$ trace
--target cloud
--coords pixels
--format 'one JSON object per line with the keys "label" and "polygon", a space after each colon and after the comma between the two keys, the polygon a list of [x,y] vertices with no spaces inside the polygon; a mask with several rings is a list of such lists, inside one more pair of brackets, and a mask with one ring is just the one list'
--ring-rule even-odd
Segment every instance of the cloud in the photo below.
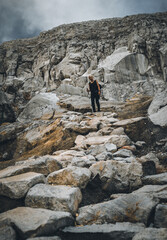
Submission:
{"label": "cloud", "polygon": [[77,22],[89,20],[96,20],[104,18],[122,17],[128,15],[140,13],[149,13],[156,12],[167,11],[167,0],[99,0],[33,0],[1,0],[0,5],[0,42],[13,39],[31,37],[37,35],[41,32],[52,28],[62,24],[67,23]]}

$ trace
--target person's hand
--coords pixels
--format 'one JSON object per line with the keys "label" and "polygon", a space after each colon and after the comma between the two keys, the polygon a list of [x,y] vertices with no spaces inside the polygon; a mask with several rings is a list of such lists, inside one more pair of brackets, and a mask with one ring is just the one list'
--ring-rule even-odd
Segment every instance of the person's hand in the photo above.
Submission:
{"label": "person's hand", "polygon": [[100,95],[100,91],[99,90],[98,95]]}

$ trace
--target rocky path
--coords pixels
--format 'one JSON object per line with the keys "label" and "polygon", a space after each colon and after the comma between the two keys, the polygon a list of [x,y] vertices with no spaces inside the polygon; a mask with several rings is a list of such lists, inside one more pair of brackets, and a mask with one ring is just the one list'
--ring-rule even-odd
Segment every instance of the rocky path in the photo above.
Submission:
{"label": "rocky path", "polygon": [[[72,104],[72,100],[66,103],[71,109],[44,116],[32,123],[16,123],[0,126],[1,140],[10,141],[11,136],[17,135],[17,145],[14,159],[2,162],[0,173],[0,239],[9,240],[25,239],[76,240],[113,239],[140,240],[144,239],[155,240],[167,240],[167,173],[164,158],[158,158],[156,153],[150,150],[149,146],[148,128],[142,126],[147,126],[147,119],[145,115],[136,116],[132,118],[123,119],[119,115],[121,104],[115,104],[116,113],[110,103],[102,103],[102,112],[93,114],[87,111],[87,107],[80,104],[80,110]],[[141,154],[147,150],[147,154]]]}

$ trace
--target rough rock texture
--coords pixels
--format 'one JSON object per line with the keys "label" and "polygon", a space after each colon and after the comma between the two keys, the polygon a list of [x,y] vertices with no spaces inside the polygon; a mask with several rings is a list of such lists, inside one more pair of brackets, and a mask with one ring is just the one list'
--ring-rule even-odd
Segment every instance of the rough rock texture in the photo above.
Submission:
{"label": "rough rock texture", "polygon": [[86,206],[79,209],[79,215],[77,218],[77,223],[85,225],[94,223],[101,224],[106,222],[109,223],[122,222],[126,221],[131,222],[140,222],[145,224],[146,226],[149,222],[149,219],[151,212],[154,208],[158,202],[158,201],[151,196],[152,195],[144,194],[133,194],[133,193],[126,196],[120,197],[114,200],[93,205]]}
{"label": "rough rock texture", "polygon": [[9,94],[16,94],[15,99],[15,103],[19,105],[24,104],[37,92],[42,89],[47,90],[52,90],[58,88],[59,92],[69,93],[81,95],[87,95],[86,91],[87,75],[91,73],[104,84],[104,95],[105,99],[111,99],[124,100],[132,96],[137,92],[153,96],[155,92],[162,91],[166,85],[166,34],[167,22],[166,13],[158,13],[156,14],[149,14],[137,15],[120,18],[108,19],[63,25],[42,33],[36,38],[12,41],[0,45],[0,83],[3,89]]}
{"label": "rough rock texture", "polygon": [[9,226],[3,226],[5,227],[0,227],[0,239],[3,240],[16,240],[16,234],[13,228]]}
{"label": "rough rock texture", "polygon": [[83,188],[85,188],[90,179],[91,175],[91,171],[88,169],[79,167],[71,166],[58,171],[52,173],[48,175],[47,180],[49,184],[60,185],[68,185]]}
{"label": "rough rock texture", "polygon": [[152,228],[148,228],[144,230],[134,236],[132,240],[157,240],[157,239],[160,240],[165,240],[167,235],[167,229],[163,228],[157,229]]}
{"label": "rough rock texture", "polygon": [[55,93],[40,93],[31,99],[25,107],[24,109],[18,117],[18,121],[19,121],[23,122],[28,120],[39,119],[45,114],[49,114],[53,115],[55,111],[63,111],[59,109],[61,108],[57,105],[58,100],[59,100]]}
{"label": "rough rock texture", "polygon": [[[43,33],[34,38],[7,42],[0,45],[0,85],[1,89],[0,106],[1,110],[0,143],[0,183],[2,195],[0,197],[0,232],[3,238],[5,230],[7,236],[21,240],[37,237],[69,239],[98,239],[102,240],[115,239],[139,239],[160,240],[166,238],[166,220],[167,184],[166,180],[167,164],[167,129],[166,125],[167,53],[167,13],[140,15],[63,25]],[[87,92],[88,77],[91,74],[102,84],[100,101],[102,112],[92,113],[90,97]],[[72,230],[62,231],[65,226],[73,225],[74,221],[76,226]],[[12,122],[12,112],[12,108],[17,122]],[[44,181],[45,176],[50,183]],[[67,212],[60,214],[59,210]],[[99,226],[91,225],[95,223]],[[73,217],[68,212],[72,213]]]}
{"label": "rough rock texture", "polygon": [[166,228],[167,224],[167,204],[160,204],[158,205],[157,206],[155,212],[155,219],[154,226],[158,228]]}
{"label": "rough rock texture", "polygon": [[9,197],[10,198],[18,199],[19,198],[23,198],[26,194],[30,188],[39,183],[45,183],[45,179],[44,175],[36,173],[30,172],[28,173],[27,173],[11,177],[8,178],[0,179],[0,195]]}
{"label": "rough rock texture", "polygon": [[98,225],[94,224],[90,226],[89,225],[85,226],[71,227],[67,227],[62,231],[61,236],[62,240],[66,239],[67,240],[71,240],[71,239],[75,240],[80,239],[80,240],[84,240],[85,238],[91,240],[97,239],[102,240],[102,239],[109,240],[113,240],[117,239],[122,240],[126,240],[130,239],[137,233],[143,230],[145,225],[141,224],[123,223],[118,223],[116,224],[106,224]]}
{"label": "rough rock texture", "polygon": [[0,224],[2,223],[6,223],[6,225],[13,225],[18,234],[20,238],[21,239],[25,239],[32,236],[34,237],[37,236],[55,234],[58,229],[66,226],[73,225],[74,222],[72,217],[70,213],[57,211],[57,212],[45,209],[35,208],[37,209],[26,207],[21,207],[6,212],[1,214],[0,215]]}
{"label": "rough rock texture", "polygon": [[140,186],[142,184],[141,181],[142,174],[143,174],[141,165],[139,163],[135,162],[130,163],[114,161],[115,160],[108,160],[106,161],[101,161],[94,164],[89,168],[91,171],[94,177],[98,175],[99,175],[100,178],[102,183],[102,189],[103,189],[108,192],[112,193],[117,192],[121,192],[130,191],[135,188]]}
{"label": "rough rock texture", "polygon": [[3,91],[0,90],[0,124],[2,124],[4,122],[14,122],[15,120],[15,114],[11,104],[8,99],[6,95]]}
{"label": "rough rock texture", "polygon": [[166,90],[162,92],[155,96],[155,97],[149,107],[148,112],[150,120],[152,121],[154,125],[158,125],[162,127],[167,127],[167,95],[167,88]]}
{"label": "rough rock texture", "polygon": [[25,201],[25,205],[29,207],[45,208],[57,211],[63,211],[70,212],[73,214],[75,214],[82,199],[82,195],[79,188],[73,188],[66,186],[53,186],[42,184],[38,184],[31,188],[27,194]]}

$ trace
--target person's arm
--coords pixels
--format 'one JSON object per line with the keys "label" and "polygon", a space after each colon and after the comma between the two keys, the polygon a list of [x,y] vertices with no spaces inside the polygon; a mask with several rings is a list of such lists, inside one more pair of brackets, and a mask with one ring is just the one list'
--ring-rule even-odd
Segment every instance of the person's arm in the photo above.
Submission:
{"label": "person's arm", "polygon": [[89,94],[90,90],[90,82],[88,85],[87,91]]}
{"label": "person's arm", "polygon": [[100,95],[100,91],[101,93],[100,88],[98,81],[96,79],[96,83],[98,88],[98,95]]}

